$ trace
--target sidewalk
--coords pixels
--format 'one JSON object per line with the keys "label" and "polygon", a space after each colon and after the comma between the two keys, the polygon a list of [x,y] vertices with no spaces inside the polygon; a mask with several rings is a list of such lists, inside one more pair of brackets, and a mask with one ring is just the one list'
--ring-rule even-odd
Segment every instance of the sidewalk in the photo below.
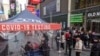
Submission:
{"label": "sidewalk", "polygon": [[[69,56],[64,54],[66,52],[63,51],[62,50],[60,54],[59,52],[55,50],[51,50],[50,52],[50,56]],[[83,51],[81,54],[81,56],[89,56],[90,55],[90,51]],[[71,56],[75,56],[75,51],[73,49],[72,52]]]}
{"label": "sidewalk", "polygon": [[64,53],[63,50],[60,54],[57,50],[51,50],[50,52],[50,56],[64,56]]}

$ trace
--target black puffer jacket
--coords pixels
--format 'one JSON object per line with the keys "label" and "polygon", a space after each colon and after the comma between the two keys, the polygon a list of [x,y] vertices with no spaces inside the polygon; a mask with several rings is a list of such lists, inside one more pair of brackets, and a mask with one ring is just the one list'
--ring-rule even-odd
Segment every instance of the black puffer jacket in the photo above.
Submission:
{"label": "black puffer jacket", "polygon": [[98,56],[100,56],[100,41],[98,44],[98,45],[99,50],[98,48],[99,52]]}
{"label": "black puffer jacket", "polygon": [[91,51],[90,56],[100,56],[99,54],[100,50],[100,43],[96,43],[98,42],[94,43],[91,49]]}

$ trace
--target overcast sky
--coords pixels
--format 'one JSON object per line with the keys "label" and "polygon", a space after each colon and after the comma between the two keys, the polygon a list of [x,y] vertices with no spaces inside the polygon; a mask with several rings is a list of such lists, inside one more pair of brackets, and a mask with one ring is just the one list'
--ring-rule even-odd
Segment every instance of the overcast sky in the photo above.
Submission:
{"label": "overcast sky", "polygon": [[0,4],[2,1],[3,0],[0,0]]}

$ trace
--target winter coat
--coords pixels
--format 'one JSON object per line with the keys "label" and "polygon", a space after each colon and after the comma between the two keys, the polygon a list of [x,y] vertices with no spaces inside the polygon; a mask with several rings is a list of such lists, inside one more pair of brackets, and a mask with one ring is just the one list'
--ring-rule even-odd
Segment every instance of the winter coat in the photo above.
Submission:
{"label": "winter coat", "polygon": [[98,43],[94,43],[91,49],[91,51],[90,56],[100,56],[99,54],[100,50],[99,51],[100,47],[100,44]]}
{"label": "winter coat", "polygon": [[24,49],[25,49],[26,52],[32,50],[32,47],[28,44],[26,44]]}
{"label": "winter coat", "polygon": [[62,34],[61,43],[65,43],[65,36],[63,35]]}
{"label": "winter coat", "polygon": [[83,43],[82,40],[78,40],[80,41],[76,41],[75,47],[75,51],[78,52],[82,52]]}
{"label": "winter coat", "polygon": [[70,33],[68,32],[66,32],[65,35],[66,40],[68,40],[70,36]]}
{"label": "winter coat", "polygon": [[100,41],[98,44],[98,56],[100,56]]}
{"label": "winter coat", "polygon": [[46,40],[44,40],[40,47],[41,48],[39,48],[43,55],[44,56],[49,56],[50,46],[49,48],[48,44]]}
{"label": "winter coat", "polygon": [[80,36],[82,40],[83,41],[87,41],[88,39],[88,37],[86,33],[82,33],[81,35],[80,33]]}

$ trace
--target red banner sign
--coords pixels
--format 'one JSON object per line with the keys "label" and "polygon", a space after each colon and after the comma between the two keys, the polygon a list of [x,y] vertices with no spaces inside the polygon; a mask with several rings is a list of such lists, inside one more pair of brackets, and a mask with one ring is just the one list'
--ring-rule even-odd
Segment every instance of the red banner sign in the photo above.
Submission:
{"label": "red banner sign", "polygon": [[60,30],[61,28],[61,24],[52,23],[50,24],[46,23],[48,24],[30,24],[32,23],[28,24],[19,24],[21,23],[15,24],[17,23],[13,24],[10,23],[6,24],[0,24],[0,31],[23,31],[36,30]]}

